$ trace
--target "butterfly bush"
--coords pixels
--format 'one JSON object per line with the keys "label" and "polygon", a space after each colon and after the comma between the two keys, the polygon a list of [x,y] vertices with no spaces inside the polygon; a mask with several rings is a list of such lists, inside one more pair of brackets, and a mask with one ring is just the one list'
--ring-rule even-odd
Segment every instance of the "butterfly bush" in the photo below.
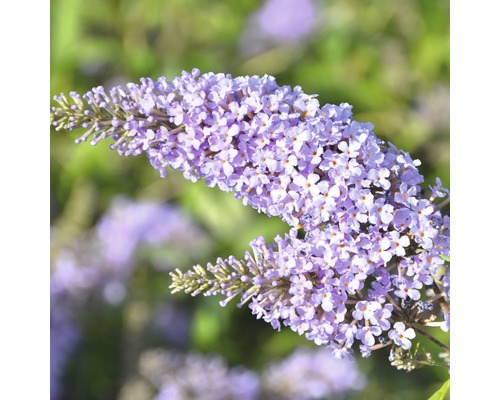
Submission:
{"label": "butterfly bush", "polygon": [[450,219],[440,211],[449,201],[449,193],[437,178],[435,185],[424,187],[424,178],[419,172],[420,161],[374,135],[372,124],[354,121],[351,107],[348,103],[320,105],[315,96],[304,93],[301,87],[279,86],[271,75],[233,77],[228,74],[201,73],[195,69],[171,80],[143,78],[139,84],[131,83],[106,90],[97,87],[82,95],[71,91],[71,101],[63,94],[54,98],[59,104],[51,109],[51,121],[57,130],[87,129],[75,142],[89,141],[94,145],[108,137],[112,142],[110,148],[125,156],[144,154],[164,178],[168,167],[181,171],[186,179],[222,189],[263,214],[280,218],[290,226],[290,231],[269,243],[262,237],[255,238],[243,258],[221,258],[204,268],[198,265],[185,272],[178,270],[172,273],[172,292],[184,291],[193,295],[223,295],[222,305],[240,295],[239,307],[247,302],[254,315],[268,322],[276,329],[286,326],[318,344],[329,346],[338,357],[349,354],[355,343],[366,358],[375,349],[390,345],[399,359],[409,352],[417,333],[428,337],[447,351],[447,347],[428,333],[428,326],[439,326],[444,330],[449,330],[449,283]]}

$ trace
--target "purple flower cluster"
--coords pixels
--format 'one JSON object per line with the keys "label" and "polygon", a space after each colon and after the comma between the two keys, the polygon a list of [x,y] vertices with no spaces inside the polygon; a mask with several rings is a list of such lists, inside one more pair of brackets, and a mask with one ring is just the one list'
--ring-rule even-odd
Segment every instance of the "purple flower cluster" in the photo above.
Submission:
{"label": "purple flower cluster", "polygon": [[[90,128],[77,142],[95,134],[92,145],[110,135],[116,142],[111,146],[126,155],[136,155],[145,151],[152,164],[164,177],[166,165],[183,171],[185,177],[193,181],[204,179],[206,184],[230,192],[254,208],[271,216],[281,216],[289,225],[309,230],[326,223],[337,224],[351,232],[366,224],[387,228],[397,214],[395,222],[429,246],[432,232],[422,234],[425,223],[412,223],[409,213],[418,213],[424,220],[433,210],[428,201],[421,200],[420,184],[423,180],[416,167],[420,164],[392,145],[387,146],[372,133],[372,125],[352,120],[351,106],[344,103],[338,106],[328,104],[322,107],[314,96],[305,94],[300,87],[278,86],[273,76],[233,78],[229,75],[208,73],[200,76],[198,69],[169,81],[162,77],[156,82],[148,78],[142,79],[140,85],[129,83],[126,89],[119,86],[111,89],[109,95],[100,86],[82,96],[89,103],[86,107],[78,93],[70,93],[76,105],[70,106],[64,95],[55,97],[62,107],[54,107],[52,113],[53,124],[59,129]],[[406,212],[397,212],[400,207]]]}
{"label": "purple flower cluster", "polygon": [[331,352],[321,349],[314,351],[300,348],[281,361],[269,363],[261,372],[252,371],[241,365],[230,367],[220,355],[213,354],[205,355],[193,352],[189,353],[182,353],[157,349],[153,349],[143,352],[139,364],[139,370],[142,376],[154,386],[155,400],[166,399],[186,400],[194,398],[201,400],[255,400],[259,399],[278,400],[307,400],[332,398],[341,399],[351,392],[362,390],[366,382],[365,378],[359,371],[354,360],[339,360],[331,357]]}
{"label": "purple flower cluster", "polygon": [[448,267],[443,257],[449,257],[449,218],[439,211],[449,200],[439,180],[427,190],[420,186],[425,180],[418,170],[419,161],[375,136],[372,124],[353,121],[350,104],[320,106],[315,96],[305,94],[300,87],[279,86],[272,76],[233,77],[229,75],[209,73],[201,75],[196,69],[170,81],[163,77],[156,81],[142,78],[141,83],[112,88],[108,95],[101,86],[85,94],[86,106],[78,93],[71,94],[75,104],[71,106],[64,95],[55,97],[61,106],[52,108],[52,121],[57,129],[88,128],[79,141],[94,136],[92,144],[111,136],[120,154],[135,155],[145,152],[153,166],[165,177],[165,167],[181,170],[186,178],[195,181],[203,179],[208,186],[216,186],[269,216],[278,216],[291,226],[292,231],[269,246],[259,237],[251,244],[254,254],[242,262],[233,257],[208,266],[206,271],[198,265],[186,273],[173,273],[172,291],[225,295],[227,301],[242,293],[242,303],[249,301],[253,313],[279,329],[280,322],[317,343],[330,345],[341,355],[357,340],[365,357],[373,349],[388,343],[408,349],[417,324],[435,323],[438,312],[430,313],[431,307],[450,315],[442,280]]}
{"label": "purple flower cluster", "polygon": [[[387,240],[391,235],[378,234],[373,243],[362,233],[358,234],[359,241],[351,239],[347,243],[345,234],[334,225],[309,232],[305,239],[298,238],[297,231],[292,229],[284,238],[277,236],[275,245],[267,245],[262,237],[257,238],[250,244],[254,254],[247,253],[243,262],[231,257],[225,260],[219,259],[215,265],[208,264],[206,271],[198,266],[184,273],[178,270],[172,274],[173,282],[171,288],[175,291],[183,290],[194,295],[202,292],[206,295],[223,294],[226,298],[220,305],[224,305],[238,295],[242,296],[239,306],[248,302],[253,314],[269,323],[276,329],[280,330],[282,324],[320,345],[328,345],[339,358],[348,354],[354,343],[359,341],[361,353],[368,357],[372,350],[389,343],[407,350],[411,347],[411,341],[415,336],[414,325],[435,320],[427,314],[439,297],[440,291],[436,284],[442,277],[444,260],[431,250],[400,256],[391,253],[386,261],[383,252],[396,252],[398,240]],[[383,244],[385,238],[388,245]]]}

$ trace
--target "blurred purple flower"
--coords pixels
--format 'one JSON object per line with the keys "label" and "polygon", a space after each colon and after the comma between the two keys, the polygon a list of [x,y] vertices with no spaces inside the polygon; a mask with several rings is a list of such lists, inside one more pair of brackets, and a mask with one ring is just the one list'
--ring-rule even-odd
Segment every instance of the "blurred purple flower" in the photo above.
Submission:
{"label": "blurred purple flower", "polygon": [[324,349],[314,350],[299,348],[283,360],[269,364],[261,374],[263,398],[268,399],[299,400],[326,399],[331,398],[340,399],[347,398],[350,393],[362,390],[366,384],[366,379],[358,369],[356,362],[352,359],[338,359],[333,357],[331,351]]}
{"label": "blurred purple flower", "polygon": [[320,15],[319,6],[315,0],[266,0],[258,10],[249,15],[246,26],[242,33],[241,40],[241,51],[246,54],[250,53],[254,53],[265,50],[269,46],[281,46],[292,43],[297,43],[305,40],[315,33],[319,23]]}
{"label": "blurred purple flower", "polygon": [[155,400],[187,400],[191,399],[206,400],[257,400],[259,391],[259,379],[257,374],[241,366],[229,367],[226,362],[221,356],[213,354],[209,355],[203,355],[195,352],[183,353],[158,349],[146,351],[141,355],[139,369],[140,373],[155,386],[157,391]]}
{"label": "blurred purple flower", "polygon": [[259,28],[270,36],[278,40],[299,39],[305,37],[311,33],[316,15],[316,6],[313,0],[267,0],[261,9],[257,14]]}
{"label": "blurred purple flower", "polygon": [[359,370],[354,359],[337,359],[332,356],[331,351],[325,349],[313,350],[300,348],[282,360],[269,363],[260,371],[252,371],[241,366],[229,367],[224,359],[219,355],[212,354],[204,355],[196,352],[182,353],[158,349],[153,349],[143,352],[140,359],[139,370],[142,376],[152,383],[157,392],[155,399],[184,400],[194,399],[201,400],[256,400],[260,399],[273,400],[308,400],[332,398],[339,399],[347,398],[350,393],[362,390],[366,384],[366,378]]}
{"label": "blurred purple flower", "polygon": [[[164,246],[171,244],[195,255],[199,243],[207,242],[206,236],[187,215],[171,205],[147,201],[134,201],[119,195],[112,201],[109,209],[98,222],[95,229],[54,256],[50,285],[51,307],[51,399],[58,399],[61,392],[61,377],[69,357],[78,343],[79,331],[79,317],[85,314],[85,308],[90,298],[95,297],[113,305],[119,304],[126,298],[128,280],[141,257],[137,254],[141,245]],[[182,341],[181,336],[185,339],[190,316],[176,308],[171,310],[166,313],[158,312],[153,318],[153,323],[169,339]],[[166,324],[165,316],[171,322],[175,317],[175,323]]]}
{"label": "blurred purple flower", "polygon": [[67,362],[78,343],[80,336],[79,328],[71,318],[71,312],[65,307],[64,302],[59,299],[51,298],[50,328],[50,399],[53,400],[59,399],[64,389],[61,381],[65,366]]}
{"label": "blurred purple flower", "polygon": [[[112,201],[108,210],[97,223],[93,232],[75,242],[71,248],[64,249],[55,257],[51,282],[51,290],[54,294],[64,291],[74,298],[83,297],[98,293],[110,304],[119,304],[126,295],[126,283],[141,257],[139,250],[144,246],[151,248],[165,247],[169,245],[182,250],[189,254],[195,254],[197,249],[201,249],[208,239],[200,228],[185,214],[179,209],[169,204],[143,200],[135,201],[123,196],[116,196]],[[156,258],[151,257],[148,261],[162,269],[165,265],[159,265]]]}
{"label": "blurred purple flower", "polygon": [[186,346],[190,340],[190,334],[192,315],[192,310],[180,304],[172,302],[164,302],[158,304],[152,317],[152,322],[153,328],[167,338],[174,346],[179,347]]}
{"label": "blurred purple flower", "polygon": [[99,243],[101,256],[109,263],[115,265],[117,269],[124,269],[133,267],[137,259],[137,251],[139,246],[159,246],[166,243],[179,245],[183,248],[194,247],[197,240],[202,238],[203,234],[199,228],[179,209],[170,205],[148,200],[134,201],[124,196],[116,196],[112,201],[109,209],[102,217],[96,226],[96,238]]}

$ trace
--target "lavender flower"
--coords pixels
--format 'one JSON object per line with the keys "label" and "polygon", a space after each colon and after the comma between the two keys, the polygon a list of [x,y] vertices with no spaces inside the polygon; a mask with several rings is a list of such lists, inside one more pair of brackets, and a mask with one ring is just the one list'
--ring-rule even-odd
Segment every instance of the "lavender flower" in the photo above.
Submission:
{"label": "lavender flower", "polygon": [[[320,106],[314,96],[305,94],[300,87],[278,86],[273,77],[233,77],[229,75],[208,73],[201,75],[196,69],[170,81],[163,77],[156,81],[142,78],[141,83],[112,88],[108,95],[101,86],[82,96],[71,92],[75,104],[71,106],[64,95],[55,97],[61,106],[52,108],[52,120],[57,129],[88,128],[78,142],[93,136],[93,144],[110,136],[120,154],[135,155],[145,152],[151,163],[165,177],[167,167],[180,170],[192,181],[203,179],[208,186],[216,186],[269,216],[279,216],[292,227],[290,232],[269,245],[260,237],[251,243],[253,254],[247,253],[243,261],[231,256],[206,267],[196,266],[190,271],[173,273],[171,290],[206,295],[222,294],[225,298],[222,305],[241,294],[240,306],[248,302],[253,313],[279,330],[282,324],[320,345],[330,346],[338,356],[345,355],[357,340],[364,356],[369,356],[371,350],[388,345],[409,348],[409,344],[390,332],[400,332],[394,323],[405,321],[417,330],[415,324],[435,323],[439,311],[449,315],[449,305],[442,292],[446,266],[443,257],[449,256],[449,218],[439,211],[450,199],[438,180],[428,193],[420,186],[425,180],[418,170],[420,162],[390,143],[385,143],[374,134],[372,124],[353,121],[350,104]],[[430,316],[416,306],[419,300],[440,304]]]}

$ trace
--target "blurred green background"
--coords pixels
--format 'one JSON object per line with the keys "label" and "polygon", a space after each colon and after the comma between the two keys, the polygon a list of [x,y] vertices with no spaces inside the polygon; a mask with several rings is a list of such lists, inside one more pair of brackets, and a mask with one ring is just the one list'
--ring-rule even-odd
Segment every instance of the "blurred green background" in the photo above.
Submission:
{"label": "blurred green background", "polygon": [[[321,104],[346,102],[352,104],[355,120],[374,123],[376,134],[422,161],[421,171],[430,185],[439,176],[445,187],[449,187],[449,2],[441,0],[347,0],[317,1],[313,30],[303,39],[288,40],[267,38],[262,28],[255,26],[255,14],[263,5],[262,1],[159,0],[51,0],[51,91],[53,95],[74,90],[82,93],[100,84],[106,87],[138,81],[140,77],[178,76],[184,70],[198,68],[203,72],[222,72],[234,75],[274,75],[280,85],[301,86],[306,93],[317,94]],[[74,145],[78,132],[69,134],[51,131],[51,224],[62,232],[52,244],[52,256],[90,229],[105,211],[116,194],[125,194],[131,197],[173,202],[183,207],[213,240],[213,245],[197,254],[194,262],[204,264],[232,254],[241,258],[255,236],[262,235],[269,240],[288,230],[281,222],[260,215],[225,193],[183,180],[182,175],[172,172],[163,180],[144,157],[121,157],[102,143],[95,147],[87,143]],[[281,357],[299,345],[312,345],[303,338],[287,330],[277,334],[270,325],[255,319],[247,308],[237,309],[234,301],[225,308],[219,307],[217,298],[194,298],[177,294],[194,312],[189,348],[204,352],[218,351],[231,363],[257,368],[276,357]],[[93,308],[86,321],[86,339],[64,375],[65,383],[76,399],[101,399],[122,398],[126,377],[120,357],[127,335],[127,314],[133,305],[126,307],[105,311]],[[374,354],[370,359],[359,359],[360,367],[369,379],[367,389],[352,399],[425,399],[448,377],[447,369],[434,367],[406,373],[389,366],[386,353]],[[169,276],[165,274],[135,281],[136,293],[149,292],[154,301],[171,300],[174,296],[168,292]]]}

